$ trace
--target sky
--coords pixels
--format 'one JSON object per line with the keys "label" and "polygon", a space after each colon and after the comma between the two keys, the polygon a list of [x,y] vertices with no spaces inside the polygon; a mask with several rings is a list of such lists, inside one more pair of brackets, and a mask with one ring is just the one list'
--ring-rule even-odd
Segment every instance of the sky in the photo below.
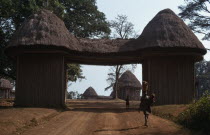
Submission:
{"label": "sky", "polygon": [[[180,11],[177,7],[183,4],[184,4],[184,0],[155,0],[151,1],[147,0],[97,0],[97,4],[99,11],[103,12],[106,16],[107,20],[114,20],[117,15],[124,15],[128,16],[128,21],[133,22],[134,26],[135,31],[140,35],[144,28],[155,15],[160,11],[164,9],[169,8],[175,12],[177,15]],[[94,88],[98,94],[99,95],[110,95],[111,91],[112,90],[104,91],[104,89],[109,85],[106,81],[110,66],[106,66],[83,65],[82,65],[83,74],[86,78],[87,79],[80,81],[75,82],[77,83],[73,83],[68,87],[68,91],[79,91],[77,92],[82,93],[90,86]],[[136,69],[135,70],[134,74],[142,83],[142,69],[141,64],[138,64]],[[204,45],[206,48],[210,48],[209,44],[210,42],[210,41],[202,41],[202,35],[200,34],[196,34],[196,35]],[[207,60],[210,60],[210,52],[208,51],[206,55],[203,57]]]}

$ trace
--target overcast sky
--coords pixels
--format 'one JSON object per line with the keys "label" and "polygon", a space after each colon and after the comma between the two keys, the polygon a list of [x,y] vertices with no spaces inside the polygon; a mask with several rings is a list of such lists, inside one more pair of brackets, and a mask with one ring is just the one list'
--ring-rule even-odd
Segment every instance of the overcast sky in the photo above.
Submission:
{"label": "overcast sky", "polygon": [[[178,6],[184,3],[184,0],[155,0],[151,1],[147,0],[97,0],[97,4],[99,11],[103,12],[106,16],[107,20],[114,20],[117,15],[119,14],[128,16],[128,20],[134,24],[135,31],[136,31],[140,34],[151,19],[160,11],[164,9],[169,8],[175,12],[177,14],[180,12],[178,8]],[[82,65],[83,74],[86,78],[86,79],[79,82],[73,83],[68,89],[68,91],[78,91],[79,93],[83,93],[87,88],[91,86],[95,89],[99,96],[100,95],[109,95],[111,91],[104,91],[104,88],[108,85],[106,81],[107,75],[108,72],[110,67],[108,66],[98,66]],[[139,80],[142,81],[142,68],[140,64],[139,64],[136,69],[134,73]],[[209,44],[210,42],[208,41],[200,41],[203,43],[206,48],[210,48]],[[209,52],[203,57],[207,60],[210,60],[210,53]],[[202,35],[200,35],[196,34],[200,40],[202,37]]]}

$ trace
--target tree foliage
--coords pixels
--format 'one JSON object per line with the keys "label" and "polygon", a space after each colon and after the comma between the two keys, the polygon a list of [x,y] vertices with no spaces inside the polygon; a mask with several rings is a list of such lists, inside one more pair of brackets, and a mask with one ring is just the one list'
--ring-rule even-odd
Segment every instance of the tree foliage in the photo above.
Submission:
{"label": "tree foliage", "polygon": [[105,14],[99,11],[98,10],[96,4],[96,0],[62,0],[62,4],[66,7],[65,10],[64,21],[66,25],[70,32],[75,33],[73,34],[79,37],[93,37],[98,36],[96,37],[101,37],[105,34],[109,34],[110,32],[109,26],[107,20],[106,22]]}
{"label": "tree foliage", "polygon": [[82,99],[83,97],[83,95],[78,93],[78,91],[69,91],[71,92],[67,92],[67,99]]}
{"label": "tree foliage", "polygon": [[206,92],[198,101],[190,105],[184,112],[180,113],[177,119],[177,122],[182,125],[186,127],[191,129],[201,131],[203,135],[204,134],[208,135],[210,131],[209,124],[210,126],[210,93],[208,92]]}
{"label": "tree foliage", "polygon": [[[45,8],[52,11],[63,20],[68,30],[76,36],[79,37],[99,37],[104,35],[102,34],[109,34],[110,32],[109,26],[106,20],[104,13],[100,12],[96,5],[96,0],[0,0],[0,58],[0,77],[13,78],[15,81],[16,77],[15,62],[10,59],[4,54],[4,50],[14,32],[28,16],[40,9]],[[79,77],[82,70],[81,71],[78,64],[74,66],[73,71],[68,69],[68,73],[76,73],[73,75],[70,74],[69,79],[72,80],[76,80],[76,77]]]}
{"label": "tree foliage", "polygon": [[196,85],[196,97],[198,98],[202,96],[205,91],[210,91],[210,61],[204,61],[206,60],[199,62],[198,61],[195,65],[195,69],[196,83],[197,87]]}
{"label": "tree foliage", "polygon": [[84,79],[85,78],[82,73],[81,65],[77,64],[67,64],[67,68],[68,80],[74,82],[78,81],[76,80],[79,79]]}
{"label": "tree foliage", "polygon": [[204,34],[203,40],[209,40],[210,38],[210,5],[210,1],[208,0],[184,0],[186,4],[179,6],[179,9],[182,11],[179,14],[180,17],[188,22],[189,22],[189,27],[195,32],[201,33]]}

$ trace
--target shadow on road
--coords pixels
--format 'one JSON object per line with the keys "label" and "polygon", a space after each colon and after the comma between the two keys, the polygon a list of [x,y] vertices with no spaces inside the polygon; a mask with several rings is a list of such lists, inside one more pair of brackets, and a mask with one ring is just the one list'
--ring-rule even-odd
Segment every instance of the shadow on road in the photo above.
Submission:
{"label": "shadow on road", "polygon": [[118,129],[103,129],[94,131],[94,132],[98,132],[109,131],[126,131],[136,129],[140,128],[138,127],[133,127],[131,128]]}
{"label": "shadow on road", "polygon": [[117,113],[132,112],[137,112],[138,110],[139,109],[133,108],[132,108],[128,110],[127,110],[124,108],[115,108],[117,109],[109,108],[68,108],[63,111],[71,111],[86,112],[101,113]]}
{"label": "shadow on road", "polygon": [[135,101],[130,103],[130,109],[126,110],[125,106],[125,102],[119,101],[121,102],[111,101],[96,100],[94,101],[88,101],[82,100],[84,101],[71,102],[67,102],[67,109],[64,110],[67,111],[80,111],[87,112],[102,113],[106,113],[110,112],[113,113],[118,113],[131,112],[138,111],[139,103],[139,101]]}

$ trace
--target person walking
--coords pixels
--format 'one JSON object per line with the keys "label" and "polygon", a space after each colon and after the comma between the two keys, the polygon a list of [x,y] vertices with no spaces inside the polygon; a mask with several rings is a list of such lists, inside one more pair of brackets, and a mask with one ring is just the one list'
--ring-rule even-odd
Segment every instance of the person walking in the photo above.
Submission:
{"label": "person walking", "polygon": [[147,123],[149,115],[150,112],[151,114],[151,106],[155,101],[155,94],[153,94],[150,96],[147,95],[148,87],[148,83],[147,81],[143,81],[142,88],[143,88],[142,90],[142,94],[141,101],[139,107],[139,112],[142,111],[143,111],[144,116],[145,120],[145,124],[143,125],[148,126]]}
{"label": "person walking", "polygon": [[126,110],[129,110],[129,103],[130,105],[129,100],[129,95],[127,95],[126,102]]}

